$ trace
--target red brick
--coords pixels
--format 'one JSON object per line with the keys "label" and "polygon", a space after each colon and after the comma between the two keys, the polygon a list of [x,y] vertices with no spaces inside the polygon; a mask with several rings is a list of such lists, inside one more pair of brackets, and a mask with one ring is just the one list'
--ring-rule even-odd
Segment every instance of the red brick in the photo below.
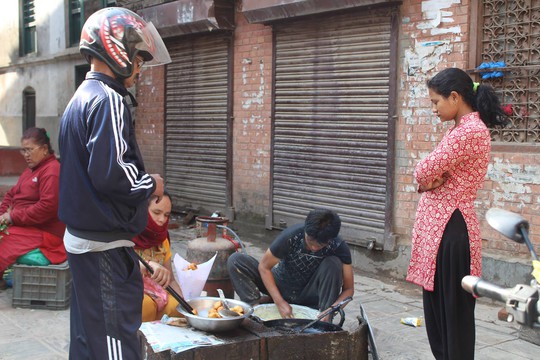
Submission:
{"label": "red brick", "polygon": [[[410,189],[416,188],[412,173],[417,162],[435,147],[448,127],[433,116],[424,82],[438,71],[449,66],[468,67],[469,47],[469,0],[464,0],[443,10],[451,12],[452,23],[443,23],[440,27],[461,25],[461,34],[442,34],[433,36],[429,30],[423,31],[418,26],[427,22],[422,11],[422,0],[404,0],[400,7],[402,23],[399,33],[397,113],[398,119],[396,124],[395,213],[393,228],[403,243],[410,243],[410,235],[419,195]],[[270,171],[272,134],[271,112],[272,60],[273,52],[271,27],[261,24],[249,24],[241,13],[237,12],[234,36],[233,93],[233,205],[238,212],[252,212],[258,215],[268,213],[271,175]],[[525,154],[521,151],[496,150],[498,144],[493,144],[492,165],[496,160],[505,164],[525,164],[519,169],[509,171],[505,180],[487,178],[483,189],[479,191],[477,205],[482,216],[489,207],[504,204],[510,209],[517,211],[530,218],[533,233],[540,234],[539,198],[540,186],[532,181],[524,185],[528,187],[530,194],[522,194],[519,189],[507,189],[510,182],[527,176],[526,169],[527,165],[538,168],[537,154]],[[141,98],[144,110],[137,110],[137,135],[140,140],[144,137],[142,149],[146,164],[157,172],[163,167],[163,128],[151,125],[164,123],[164,107],[160,105],[164,100],[164,74],[157,68],[144,70],[137,95]],[[408,75],[405,68],[404,49],[413,50],[417,43],[438,40],[448,42],[450,52],[442,54],[436,62],[436,69],[420,70],[415,75]],[[485,245],[506,255],[525,250],[512,248],[505,240],[488,226],[483,218],[479,220],[486,238]],[[246,108],[247,101],[252,98],[256,94],[261,103],[254,102]],[[404,110],[411,112],[411,116],[404,116]],[[538,244],[540,238],[536,237],[533,241]],[[159,91],[151,93],[152,86]]]}

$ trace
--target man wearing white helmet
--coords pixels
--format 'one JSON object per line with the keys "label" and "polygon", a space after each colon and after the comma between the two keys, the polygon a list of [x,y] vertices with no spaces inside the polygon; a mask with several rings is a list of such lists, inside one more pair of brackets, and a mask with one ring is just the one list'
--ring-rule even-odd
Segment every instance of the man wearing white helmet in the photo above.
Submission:
{"label": "man wearing white helmet", "polygon": [[141,321],[143,286],[138,260],[134,252],[132,238],[145,228],[147,220],[147,202],[151,195],[163,196],[163,180],[160,175],[146,173],[136,139],[130,111],[125,97],[130,95],[127,89],[135,84],[144,63],[158,65],[170,62],[169,54],[154,26],[129,10],[121,8],[105,8],[91,15],[83,26],[79,50],[91,65],[91,69],[67,106],[61,121],[59,139],[61,158],[59,218],[67,225],[64,240],[72,277],[70,359],[141,359],[140,346],[137,334]]}

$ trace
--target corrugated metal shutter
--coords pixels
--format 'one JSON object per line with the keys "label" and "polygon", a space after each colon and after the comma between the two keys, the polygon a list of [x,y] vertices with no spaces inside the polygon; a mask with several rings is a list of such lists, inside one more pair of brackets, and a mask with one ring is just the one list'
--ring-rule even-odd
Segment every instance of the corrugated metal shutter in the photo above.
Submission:
{"label": "corrugated metal shutter", "polygon": [[230,205],[229,176],[229,129],[228,125],[230,117],[229,95],[229,62],[230,36],[226,34],[213,34],[199,37],[181,38],[167,45],[173,62],[167,66],[166,87],[166,146],[165,163],[166,183],[176,207],[188,207],[207,211],[224,210]]}
{"label": "corrugated metal shutter", "polygon": [[379,9],[359,13],[331,16],[276,25],[275,110],[275,128],[273,150],[273,170],[272,213],[274,226],[283,227],[303,220],[308,211],[316,207],[324,207],[336,210],[342,218],[342,234],[349,242],[363,244],[367,238],[383,242],[385,231],[388,173],[389,110],[391,18],[389,9]]}

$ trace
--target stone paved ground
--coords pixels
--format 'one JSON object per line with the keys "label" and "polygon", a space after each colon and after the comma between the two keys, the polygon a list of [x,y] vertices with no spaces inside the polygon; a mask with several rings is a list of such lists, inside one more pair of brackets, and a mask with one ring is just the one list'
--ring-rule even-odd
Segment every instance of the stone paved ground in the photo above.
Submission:
{"label": "stone paved ground", "polygon": [[[401,317],[422,317],[421,293],[417,287],[399,280],[377,277],[355,271],[355,299],[347,306],[345,328],[355,321],[360,312],[360,301],[364,307],[374,331],[380,360],[432,360],[424,326],[416,328],[400,324]],[[12,290],[0,291],[0,360],[59,360],[68,358],[69,327],[69,310],[53,311],[47,310],[16,309],[11,306]],[[477,330],[476,360],[519,360],[540,358],[540,347],[518,338],[518,326],[497,320],[497,312],[502,306],[482,299],[476,304]],[[278,232],[265,230],[259,227],[237,225],[237,232],[250,255],[260,258],[271,240]],[[193,229],[179,229],[172,232],[173,250],[184,255],[187,242],[195,237]]]}

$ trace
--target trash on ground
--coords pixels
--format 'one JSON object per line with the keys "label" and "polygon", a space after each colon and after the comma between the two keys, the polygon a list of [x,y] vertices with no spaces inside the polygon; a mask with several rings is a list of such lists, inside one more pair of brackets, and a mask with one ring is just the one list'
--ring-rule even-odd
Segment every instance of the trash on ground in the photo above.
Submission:
{"label": "trash on ground", "polygon": [[401,323],[407,325],[415,327],[420,327],[422,322],[420,318],[416,317],[407,317],[405,318],[401,318]]}

